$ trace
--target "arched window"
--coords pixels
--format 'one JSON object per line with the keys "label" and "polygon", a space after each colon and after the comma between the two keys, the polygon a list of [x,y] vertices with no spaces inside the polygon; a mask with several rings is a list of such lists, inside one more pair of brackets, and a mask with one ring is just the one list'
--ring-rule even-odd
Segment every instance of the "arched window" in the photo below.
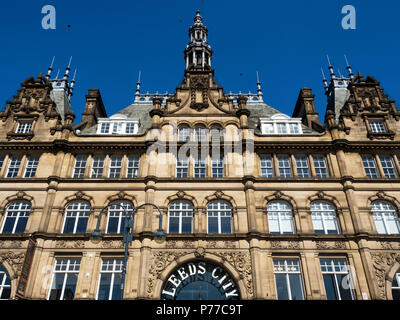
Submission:
{"label": "arched window", "polygon": [[126,214],[132,212],[133,210],[133,204],[127,201],[118,201],[116,202],[115,202],[109,207],[108,212],[108,217],[107,224],[106,233],[122,233],[123,229],[125,225]]}
{"label": "arched window", "polygon": [[7,208],[5,217],[2,228],[1,233],[6,234],[13,234],[24,233],[29,216],[31,207],[30,203],[26,201],[18,201],[10,204]]}
{"label": "arched window", "polygon": [[400,269],[398,269],[393,279],[392,286],[392,292],[393,300],[400,300]]}
{"label": "arched window", "polygon": [[214,201],[209,203],[207,207],[208,227],[208,233],[212,234],[225,233],[232,233],[232,211],[231,206],[229,203],[222,201]]}
{"label": "arched window", "polygon": [[336,213],[335,207],[331,203],[324,201],[316,201],[311,204],[311,213],[314,230],[315,234],[339,234],[339,230]]}
{"label": "arched window", "polygon": [[169,204],[168,215],[168,233],[172,233],[179,234],[183,233],[186,234],[192,233],[193,217],[193,205],[186,201],[177,201]]}
{"label": "arched window", "polygon": [[0,264],[0,300],[6,300],[10,298],[11,290],[11,280],[6,270],[3,265]]}
{"label": "arched window", "polygon": [[85,233],[86,231],[88,221],[90,213],[90,204],[84,201],[75,201],[70,203],[69,203],[66,209],[65,214],[63,229],[63,234],[70,234]]}
{"label": "arched window", "polygon": [[221,126],[219,125],[212,125],[210,132],[211,138],[212,144],[219,143],[223,135],[223,130]]}
{"label": "arched window", "polygon": [[194,130],[194,137],[195,141],[199,142],[202,141],[206,141],[207,139],[207,129],[203,126],[196,126]]}
{"label": "arched window", "polygon": [[385,201],[374,201],[371,206],[373,218],[375,223],[376,229],[379,234],[400,234],[400,229],[399,220],[396,208],[389,202]]}
{"label": "arched window", "polygon": [[180,125],[178,129],[178,141],[181,142],[185,142],[190,140],[190,128],[186,125]]}
{"label": "arched window", "polygon": [[293,219],[292,208],[287,202],[279,201],[273,201],[269,203],[268,202],[267,211],[269,227],[269,232],[275,234],[294,234],[294,226]]}

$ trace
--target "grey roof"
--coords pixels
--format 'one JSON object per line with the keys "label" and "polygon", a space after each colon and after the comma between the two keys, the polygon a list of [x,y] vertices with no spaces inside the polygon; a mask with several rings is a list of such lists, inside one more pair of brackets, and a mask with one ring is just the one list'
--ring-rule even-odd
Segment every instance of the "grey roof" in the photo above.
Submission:
{"label": "grey roof", "polygon": [[[149,113],[153,107],[153,104],[132,104],[115,114],[121,114],[125,115],[129,118],[134,118],[139,119],[140,123],[139,130],[138,134],[143,134],[151,127],[152,121]],[[89,128],[82,131],[81,134],[88,135],[95,135],[97,132],[97,125]]]}
{"label": "grey roof", "polygon": [[[153,103],[146,104],[142,104],[134,103],[116,113],[125,115],[129,118],[134,118],[139,119],[140,125],[138,134],[144,134],[151,126],[152,121],[149,113],[153,107]],[[283,113],[263,103],[259,103],[255,104],[252,103],[247,105],[247,109],[251,112],[248,120],[249,124],[249,128],[254,129],[256,133],[261,134],[259,126],[259,118],[269,118],[275,114],[280,114]],[[92,127],[84,130],[80,134],[89,135],[95,135],[97,131],[97,125]],[[306,126],[302,125],[303,134],[319,134],[318,132]]]}

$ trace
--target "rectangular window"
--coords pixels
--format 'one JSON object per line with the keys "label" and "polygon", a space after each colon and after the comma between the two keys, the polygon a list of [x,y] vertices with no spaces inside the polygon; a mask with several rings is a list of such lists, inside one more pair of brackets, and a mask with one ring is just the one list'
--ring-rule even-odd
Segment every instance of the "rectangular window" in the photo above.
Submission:
{"label": "rectangular window", "polygon": [[383,121],[370,121],[369,123],[371,131],[374,133],[387,133],[385,125]]}
{"label": "rectangular window", "polygon": [[122,156],[111,156],[110,159],[109,178],[120,178],[121,173],[122,161]]}
{"label": "rectangular window", "polygon": [[379,175],[376,166],[375,160],[373,156],[369,155],[362,155],[362,160],[365,172],[368,178],[379,178]]}
{"label": "rectangular window", "polygon": [[297,123],[289,123],[289,132],[292,134],[298,134],[300,133],[299,124]]}
{"label": "rectangular window", "polygon": [[121,122],[114,122],[113,125],[113,132],[111,133],[115,134],[119,134],[122,133],[122,129],[123,123]]}
{"label": "rectangular window", "polygon": [[206,176],[206,170],[207,168],[205,159],[197,158],[199,159],[195,159],[194,166],[194,177],[197,178],[205,178]]}
{"label": "rectangular window", "polygon": [[391,156],[380,156],[380,159],[381,163],[384,173],[387,178],[396,178],[397,176],[394,166]]}
{"label": "rectangular window", "polygon": [[280,134],[286,134],[287,132],[287,127],[286,123],[278,123],[276,124],[277,128],[277,133]]}
{"label": "rectangular window", "polygon": [[34,177],[36,173],[39,160],[39,157],[34,156],[31,156],[27,158],[27,163],[24,175],[24,178],[30,178]]}
{"label": "rectangular window", "polygon": [[127,121],[126,126],[125,132],[128,134],[134,134],[135,132],[135,123],[133,122],[128,122]]}
{"label": "rectangular window", "polygon": [[298,177],[302,178],[306,178],[310,177],[310,173],[308,161],[308,157],[303,155],[299,155],[301,156],[295,156],[297,171],[297,173]]}
{"label": "rectangular window", "polygon": [[275,133],[274,124],[272,123],[264,123],[262,126],[263,135],[264,134],[273,134]]}
{"label": "rectangular window", "polygon": [[260,164],[261,172],[261,176],[266,178],[270,178],[274,176],[273,165],[273,159],[271,155],[261,155],[260,158]]}
{"label": "rectangular window", "polygon": [[128,159],[127,174],[127,178],[137,178],[139,175],[139,157],[137,156],[129,156]]}
{"label": "rectangular window", "polygon": [[349,269],[347,263],[345,259],[320,259],[321,269],[325,287],[326,296],[328,300],[352,300],[354,299],[352,287],[353,287],[351,276],[349,273]]}
{"label": "rectangular window", "polygon": [[97,300],[120,300],[122,292],[121,291],[123,261],[123,259],[102,259],[101,269],[99,282],[97,296]]}
{"label": "rectangular window", "polygon": [[73,178],[82,178],[84,177],[87,161],[87,155],[77,155],[75,158],[75,163],[73,175]]}
{"label": "rectangular window", "polygon": [[17,176],[21,163],[22,157],[20,156],[11,156],[6,176],[8,178],[12,178]]}
{"label": "rectangular window", "polygon": [[193,206],[189,203],[185,202],[175,202],[170,205],[168,215],[169,213],[168,226],[168,233],[175,234],[188,234],[192,233],[193,210]]}
{"label": "rectangular window", "polygon": [[302,283],[302,279],[299,260],[297,259],[273,259],[274,267],[274,271],[277,294],[278,300],[304,300],[304,292]]}
{"label": "rectangular window", "polygon": [[177,160],[176,171],[176,177],[181,178],[187,178],[188,176],[188,166],[189,164],[188,159],[179,159]]}
{"label": "rectangular window", "polygon": [[17,125],[16,133],[21,134],[25,134],[29,133],[32,129],[33,122],[31,121],[21,121],[19,122],[18,123],[18,127]]}
{"label": "rectangular window", "polygon": [[91,178],[102,178],[103,174],[104,164],[105,160],[104,156],[94,156],[93,158],[91,174]]}
{"label": "rectangular window", "polygon": [[278,162],[279,176],[282,177],[292,177],[292,173],[291,166],[290,157],[287,155],[278,155]]}
{"label": "rectangular window", "polygon": [[110,130],[110,123],[108,122],[104,122],[106,123],[101,123],[101,127],[100,132],[102,134],[109,134]]}
{"label": "rectangular window", "polygon": [[313,158],[316,175],[319,178],[328,178],[329,176],[326,163],[326,157],[323,155],[314,155]]}
{"label": "rectangular window", "polygon": [[223,158],[216,158],[212,159],[212,177],[215,178],[220,178],[224,177],[224,165]]}
{"label": "rectangular window", "polygon": [[74,299],[80,266],[80,259],[56,259],[56,261],[53,273],[53,277],[51,286],[48,298],[50,300],[72,300]]}

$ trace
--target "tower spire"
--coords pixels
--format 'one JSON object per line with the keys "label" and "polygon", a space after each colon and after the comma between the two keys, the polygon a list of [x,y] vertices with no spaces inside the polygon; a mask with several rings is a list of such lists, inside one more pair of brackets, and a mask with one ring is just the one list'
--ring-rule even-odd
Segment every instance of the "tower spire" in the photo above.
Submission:
{"label": "tower spire", "polygon": [[256,71],[257,81],[257,93],[259,101],[262,101],[263,99],[263,94],[261,86],[261,81],[260,83],[259,75],[258,71]]}
{"label": "tower spire", "polygon": [[50,79],[52,70],[53,70],[53,65],[55,60],[55,56],[54,55],[51,63],[51,64],[48,69],[48,71],[46,77],[48,80]]}
{"label": "tower spire", "polygon": [[210,46],[207,42],[208,29],[203,23],[203,19],[201,15],[198,9],[194,18],[194,23],[189,29],[189,33],[190,41],[185,50],[184,55],[186,63],[186,70],[200,70],[211,69],[212,50]]}
{"label": "tower spire", "polygon": [[346,62],[348,72],[350,79],[353,79],[354,77],[354,75],[352,71],[351,66],[350,66],[346,55],[344,55]]}
{"label": "tower spire", "polygon": [[67,65],[63,80],[67,80],[69,76],[69,73],[71,69],[72,56],[71,55],[68,66]]}
{"label": "tower spire", "polygon": [[327,58],[329,66],[328,67],[330,71],[330,75],[332,79],[336,79],[336,76],[334,72],[334,68],[330,61],[330,59],[328,55],[327,54]]}
{"label": "tower spire", "polygon": [[71,81],[69,96],[69,98],[70,100],[73,94],[74,87],[76,80],[77,69],[76,68],[74,72],[73,79]]}
{"label": "tower spire", "polygon": [[138,78],[135,94],[135,101],[140,94],[141,80],[140,81],[141,76],[141,72],[140,70],[138,74]]}

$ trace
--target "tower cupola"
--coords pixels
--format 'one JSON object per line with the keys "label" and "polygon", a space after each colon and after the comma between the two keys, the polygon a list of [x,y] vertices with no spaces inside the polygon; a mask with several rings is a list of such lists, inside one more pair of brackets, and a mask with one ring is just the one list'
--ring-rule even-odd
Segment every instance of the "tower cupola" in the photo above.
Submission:
{"label": "tower cupola", "polygon": [[210,46],[207,42],[208,31],[207,27],[203,25],[203,20],[198,9],[196,15],[194,18],[194,25],[190,26],[189,32],[190,42],[186,47],[185,52],[186,70],[200,70],[211,69],[212,50]]}

